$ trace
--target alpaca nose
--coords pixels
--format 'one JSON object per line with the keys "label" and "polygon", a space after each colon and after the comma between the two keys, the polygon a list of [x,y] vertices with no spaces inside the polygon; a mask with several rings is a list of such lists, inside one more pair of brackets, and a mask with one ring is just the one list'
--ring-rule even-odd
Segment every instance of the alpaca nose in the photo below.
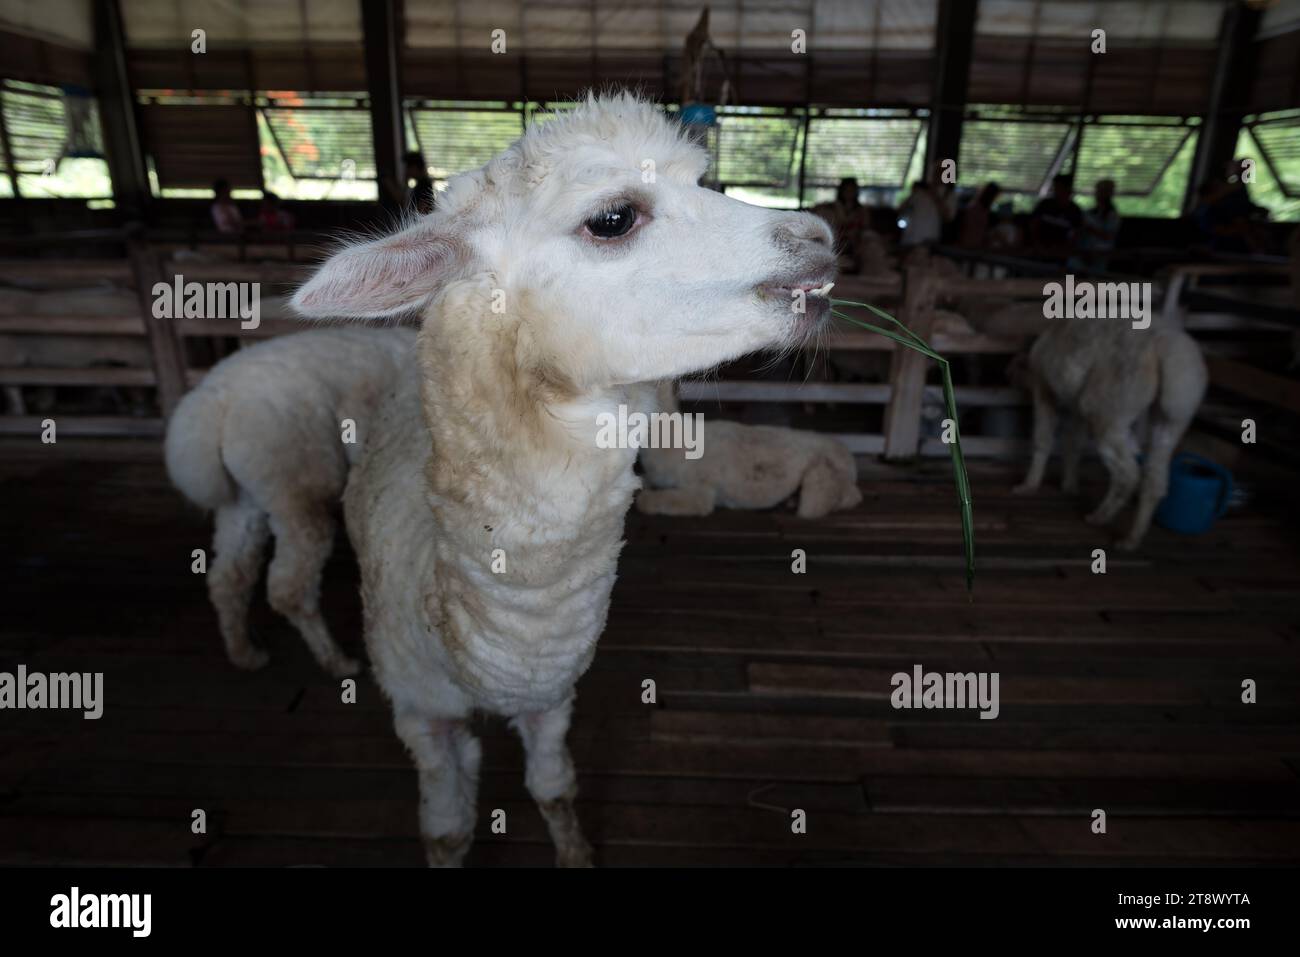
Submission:
{"label": "alpaca nose", "polygon": [[792,252],[806,252],[806,244],[830,248],[833,241],[833,235],[829,226],[823,219],[810,213],[800,212],[784,217],[775,230],[775,238],[779,245],[787,248]]}

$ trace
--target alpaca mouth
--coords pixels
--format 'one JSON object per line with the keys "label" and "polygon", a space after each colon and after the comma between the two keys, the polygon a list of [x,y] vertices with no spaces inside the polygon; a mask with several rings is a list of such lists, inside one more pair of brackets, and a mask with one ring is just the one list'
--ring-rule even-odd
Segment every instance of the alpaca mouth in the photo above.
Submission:
{"label": "alpaca mouth", "polygon": [[831,313],[830,293],[835,284],[834,272],[826,272],[819,275],[815,274],[813,280],[798,282],[782,282],[766,283],[757,287],[760,298],[790,310],[793,321],[787,332],[796,341],[807,340],[827,321]]}
{"label": "alpaca mouth", "polygon": [[760,294],[765,298],[779,298],[788,302],[794,300],[796,291],[803,292],[805,298],[829,299],[829,295],[835,284],[833,278],[818,282],[808,282],[789,284],[764,284],[759,287]]}

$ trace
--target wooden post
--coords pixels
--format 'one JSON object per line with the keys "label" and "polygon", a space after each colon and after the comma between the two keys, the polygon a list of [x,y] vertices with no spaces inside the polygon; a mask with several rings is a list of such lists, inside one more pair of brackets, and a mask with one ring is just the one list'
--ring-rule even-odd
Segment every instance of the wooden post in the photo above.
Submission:
{"label": "wooden post", "polygon": [[1191,173],[1184,198],[1184,211],[1190,211],[1196,203],[1196,191],[1200,184],[1223,169],[1226,163],[1235,156],[1237,143],[1257,63],[1254,40],[1262,15],[1260,10],[1239,3],[1225,6],[1221,21],[1218,53],[1209,101],[1197,140]]}
{"label": "wooden post", "polygon": [[[363,0],[361,7],[365,59],[372,128],[372,140],[380,204],[392,213],[401,208],[405,191],[404,168],[401,158],[404,151],[404,127],[400,77],[398,68],[400,16],[393,0]],[[399,187],[397,196],[392,194],[393,184]]]}
{"label": "wooden post", "polygon": [[153,315],[153,289],[156,283],[170,280],[163,275],[158,252],[140,236],[129,239],[128,248],[141,314],[150,343],[160,403],[164,419],[168,419],[186,390],[185,361],[183,347],[174,318],[158,318]]}
{"label": "wooden post", "polygon": [[152,200],[144,152],[136,122],[135,103],[127,66],[126,44],[118,0],[101,0],[93,5],[95,38],[94,67],[102,123],[105,154],[111,176],[114,199],[123,220],[141,218]]}
{"label": "wooden post", "polygon": [[[929,358],[915,351],[898,345],[893,353],[890,370],[890,397],[885,411],[883,428],[885,439],[884,457],[888,460],[910,459],[919,455],[922,401]],[[918,255],[906,270],[904,280],[904,297],[898,319],[923,339],[927,338],[933,320],[935,296],[935,279],[928,267],[928,256]]]}
{"label": "wooden post", "polygon": [[940,0],[936,33],[936,65],[923,178],[928,178],[939,162],[945,159],[959,160],[961,136],[968,91],[978,4],[967,0]]}

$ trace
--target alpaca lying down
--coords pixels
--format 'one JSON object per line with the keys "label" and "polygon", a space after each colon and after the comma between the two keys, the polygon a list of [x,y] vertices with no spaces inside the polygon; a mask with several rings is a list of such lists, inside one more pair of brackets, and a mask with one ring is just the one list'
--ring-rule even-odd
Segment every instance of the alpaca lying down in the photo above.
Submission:
{"label": "alpaca lying down", "polygon": [[[435,210],[394,235],[345,249],[329,260],[294,298],[302,314],[383,318],[419,310],[418,373],[409,372],[379,406],[345,491],[344,517],[361,566],[366,642],[377,680],[392,706],[396,731],[416,761],[420,791],[420,828],[429,864],[460,864],[473,838],[480,748],[468,724],[475,710],[507,716],[524,741],[525,779],[565,866],[592,860],[575,812],[576,774],[565,741],[577,679],[589,666],[606,619],[626,513],[640,483],[633,470],[636,449],[597,441],[603,416],[654,410],[651,382],[697,372],[753,351],[801,343],[829,317],[829,301],[813,293],[835,277],[829,229],[812,215],[755,208],[697,185],[708,156],[659,110],[626,94],[590,99],[558,118],[537,126],[483,168],[453,177]],[[641,177],[647,160],[658,172],[652,184]],[[806,315],[792,306],[807,295]]]}
{"label": "alpaca lying down", "polygon": [[[762,509],[774,507],[798,493],[798,516],[817,519],[834,510],[852,508],[863,500],[856,483],[856,464],[850,451],[837,440],[812,432],[769,426],[752,426],[724,420],[708,420],[704,426],[703,456],[690,460],[683,449],[641,449],[640,457],[646,485],[636,498],[637,509],[645,514],[682,515],[709,515],[716,506],[737,509]],[[677,411],[671,383],[662,383],[658,391],[661,409]]]}
{"label": "alpaca lying down", "polygon": [[[229,660],[238,667],[255,670],[267,663],[267,653],[250,643],[247,616],[268,536],[275,535],[275,553],[267,576],[270,605],[294,624],[323,668],[337,676],[356,674],[359,666],[333,642],[319,609],[320,578],[336,533],[332,512],[340,501],[350,466],[371,422],[374,409],[395,380],[413,373],[414,332],[408,329],[328,328],[269,340],[238,352],[217,364],[194,390],[183,398],[169,422],[164,455],[173,484],[192,502],[215,513],[214,555],[206,579]],[[344,442],[344,419],[355,422],[356,442]]]}

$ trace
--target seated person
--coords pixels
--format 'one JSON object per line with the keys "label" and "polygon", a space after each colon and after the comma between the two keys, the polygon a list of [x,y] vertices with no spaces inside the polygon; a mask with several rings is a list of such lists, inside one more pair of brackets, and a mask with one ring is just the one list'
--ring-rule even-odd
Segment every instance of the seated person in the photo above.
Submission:
{"label": "seated person", "polygon": [[1079,240],[1078,262],[1085,269],[1106,270],[1111,252],[1113,253],[1121,223],[1121,217],[1113,202],[1115,184],[1113,180],[1103,179],[1095,184],[1095,204],[1093,209],[1085,213]]}
{"label": "seated person", "polygon": [[916,180],[911,193],[899,211],[899,225],[902,230],[900,246],[906,248],[937,243],[940,239],[945,219],[943,202],[944,198],[937,194],[925,180]]}
{"label": "seated person", "polygon": [[966,206],[961,215],[958,236],[958,245],[971,249],[984,249],[990,245],[990,231],[994,223],[993,205],[1000,192],[1000,185],[995,182],[990,182],[983,187],[975,198]]}
{"label": "seated person", "polygon": [[1053,177],[1052,194],[1039,202],[1033,212],[1030,223],[1029,238],[1033,253],[1042,257],[1064,261],[1072,253],[1083,222],[1083,212],[1072,199],[1072,177],[1063,174]]}
{"label": "seated person", "polygon": [[262,232],[288,232],[294,229],[294,219],[292,214],[282,208],[280,199],[276,193],[266,191],[259,209],[258,224]]}
{"label": "seated person", "polygon": [[224,179],[218,179],[213,183],[214,200],[210,208],[211,217],[214,225],[218,232],[225,234],[240,234],[243,230],[244,224],[241,212],[231,196],[231,187],[229,181]]}
{"label": "seated person", "polygon": [[858,184],[855,178],[847,177],[839,181],[835,201],[815,205],[811,211],[825,220],[833,230],[836,248],[840,253],[840,268],[844,273],[857,273],[861,268],[863,235],[868,226],[868,208],[860,202]]}
{"label": "seated person", "polygon": [[1251,201],[1244,176],[1242,161],[1233,159],[1228,162],[1224,176],[1216,181],[1216,193],[1209,203],[1205,216],[1211,247],[1216,252],[1244,254],[1263,252],[1268,242],[1260,231],[1260,222],[1267,218],[1267,211]]}

